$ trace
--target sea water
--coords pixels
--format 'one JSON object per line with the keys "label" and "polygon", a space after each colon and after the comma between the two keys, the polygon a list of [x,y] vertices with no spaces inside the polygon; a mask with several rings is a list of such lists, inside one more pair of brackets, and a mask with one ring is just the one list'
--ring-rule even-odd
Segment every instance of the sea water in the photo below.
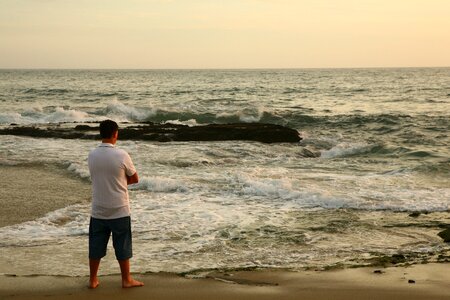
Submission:
{"label": "sea water", "polygon": [[[0,126],[95,121],[111,118],[123,124],[147,121],[183,124],[191,126],[214,123],[255,122],[279,124],[296,129],[303,139],[300,143],[265,144],[245,141],[201,142],[175,142],[119,141],[117,146],[129,152],[138,170],[140,182],[130,187],[134,243],[133,270],[137,272],[193,272],[201,270],[242,268],[280,268],[295,269],[366,265],[387,256],[401,254],[407,262],[439,261],[450,249],[436,234],[449,222],[450,188],[450,68],[421,68],[417,69],[316,69],[268,70],[0,70]],[[59,209],[33,221],[0,228],[0,265],[12,266],[2,272],[19,274],[86,275],[89,202]],[[0,135],[0,164],[48,165],[66,169],[68,176],[75,176],[90,183],[86,159],[89,150],[97,146],[98,141],[19,137]],[[103,274],[118,273],[118,268],[111,248],[101,268]],[[413,211],[423,212],[417,219],[409,216]]]}

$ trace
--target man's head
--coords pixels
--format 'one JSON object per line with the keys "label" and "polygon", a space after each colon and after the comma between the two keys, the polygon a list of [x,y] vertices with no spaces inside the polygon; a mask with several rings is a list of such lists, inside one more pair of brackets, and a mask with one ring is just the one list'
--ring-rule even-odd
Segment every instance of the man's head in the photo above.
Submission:
{"label": "man's head", "polygon": [[112,139],[117,140],[118,126],[119,125],[115,122],[111,120],[105,120],[100,123],[100,133],[102,140],[108,140]]}

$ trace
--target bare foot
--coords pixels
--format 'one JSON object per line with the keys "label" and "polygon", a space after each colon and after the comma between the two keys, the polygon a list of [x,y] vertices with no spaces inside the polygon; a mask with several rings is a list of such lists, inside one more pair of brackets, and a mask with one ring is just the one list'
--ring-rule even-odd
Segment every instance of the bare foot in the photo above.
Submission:
{"label": "bare foot", "polygon": [[93,280],[90,280],[89,284],[89,288],[92,289],[94,289],[98,287],[99,286],[99,282],[97,278]]}
{"label": "bare foot", "polygon": [[139,287],[144,286],[144,283],[133,279],[131,279],[127,281],[122,281],[122,287],[125,288]]}

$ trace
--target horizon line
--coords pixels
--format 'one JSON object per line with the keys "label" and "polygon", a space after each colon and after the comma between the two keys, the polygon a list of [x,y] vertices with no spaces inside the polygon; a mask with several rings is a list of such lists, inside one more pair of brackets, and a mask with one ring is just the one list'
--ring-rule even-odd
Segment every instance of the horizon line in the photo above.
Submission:
{"label": "horizon line", "polygon": [[385,67],[381,66],[373,67],[375,66],[369,67],[260,67],[224,68],[219,67],[215,68],[110,68],[108,67],[104,68],[96,67],[76,68],[54,67],[34,67],[26,68],[22,67],[14,68],[8,68],[0,67],[0,70],[112,70],[128,70],[132,71],[159,70],[297,70],[332,69],[414,69],[437,68],[450,68],[450,65],[446,66],[395,66]]}

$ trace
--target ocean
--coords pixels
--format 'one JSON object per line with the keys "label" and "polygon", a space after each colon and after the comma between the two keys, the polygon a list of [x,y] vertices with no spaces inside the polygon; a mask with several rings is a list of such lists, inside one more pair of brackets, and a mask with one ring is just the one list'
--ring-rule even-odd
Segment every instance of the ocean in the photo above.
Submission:
{"label": "ocean", "polygon": [[[450,184],[450,68],[402,68],[397,69],[164,70],[0,70],[0,126],[99,121],[110,118],[124,124],[150,121],[194,126],[214,123],[255,122],[277,124],[296,129],[302,138],[302,142],[270,144],[246,141],[200,142],[177,142],[119,141],[117,146],[129,152],[135,163],[141,180],[130,188],[134,241],[133,272],[167,272],[200,274],[212,270],[275,268],[294,270],[351,267],[381,264],[395,257],[403,263],[439,262],[450,257],[450,248],[436,234],[449,223]],[[90,205],[85,203],[68,206],[31,221],[0,228],[0,263],[14,262],[11,272],[16,274],[80,276],[88,274],[87,259],[87,239]],[[91,140],[71,140],[0,135],[0,165],[18,165],[51,166],[67,170],[67,174],[89,183],[87,153],[99,143]],[[101,274],[119,273],[110,247],[109,253],[101,267]],[[414,212],[421,212],[417,218],[410,215]]]}

